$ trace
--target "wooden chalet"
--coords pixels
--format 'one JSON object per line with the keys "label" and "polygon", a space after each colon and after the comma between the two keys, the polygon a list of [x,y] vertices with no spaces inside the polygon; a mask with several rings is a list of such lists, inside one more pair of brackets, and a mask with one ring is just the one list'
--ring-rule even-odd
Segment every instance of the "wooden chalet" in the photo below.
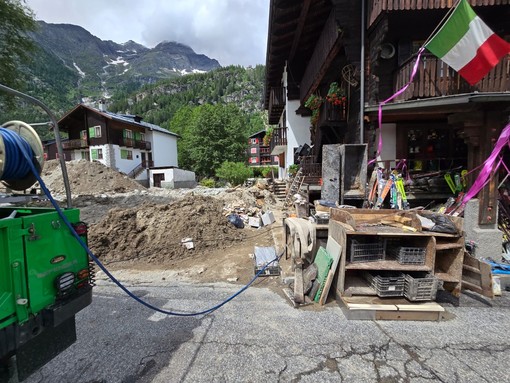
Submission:
{"label": "wooden chalet", "polygon": [[[323,144],[368,144],[368,160],[376,156],[378,135],[378,106],[408,82],[417,51],[436,28],[447,12],[456,4],[456,0],[271,0],[266,65],[265,102],[270,124],[276,124],[280,133],[274,137],[273,153],[279,155],[280,177],[285,177],[288,166],[294,162],[294,149],[305,142],[313,147],[312,157],[306,160],[304,166],[313,166],[320,176]],[[425,53],[420,62],[416,78],[404,93],[384,106],[382,117],[383,149],[378,157],[379,165],[390,168],[405,159],[409,171],[416,173],[439,172],[454,169],[474,169],[489,156],[496,138],[510,117],[510,57],[506,56],[482,81],[472,87],[436,56]],[[494,32],[506,40],[510,40],[510,0],[469,0],[474,10]],[[340,106],[322,102],[317,119],[311,124],[312,109],[305,107],[312,94],[324,98],[333,82],[338,83],[347,101]],[[480,195],[480,223],[495,222],[496,179]],[[421,199],[448,195],[442,190],[429,190],[413,193]]]}

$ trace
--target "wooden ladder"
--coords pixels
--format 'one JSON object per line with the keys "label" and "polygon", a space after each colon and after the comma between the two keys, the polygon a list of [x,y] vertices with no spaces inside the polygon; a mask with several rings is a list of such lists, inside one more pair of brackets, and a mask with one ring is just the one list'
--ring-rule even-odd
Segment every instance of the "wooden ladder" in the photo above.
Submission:
{"label": "wooden ladder", "polygon": [[294,194],[296,194],[300,190],[303,183],[305,177],[302,173],[302,168],[300,167],[295,175],[291,185],[288,191],[285,201],[284,206],[289,206],[293,199]]}

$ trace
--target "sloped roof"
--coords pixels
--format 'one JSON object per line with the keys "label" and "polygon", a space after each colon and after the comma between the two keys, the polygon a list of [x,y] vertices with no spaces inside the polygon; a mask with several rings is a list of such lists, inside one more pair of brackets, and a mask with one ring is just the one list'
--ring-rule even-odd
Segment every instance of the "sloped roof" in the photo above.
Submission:
{"label": "sloped roof", "polygon": [[64,120],[68,118],[78,110],[85,109],[92,112],[102,116],[111,120],[117,121],[125,123],[132,125],[139,126],[151,131],[156,131],[165,134],[171,135],[176,137],[180,137],[179,135],[161,127],[160,126],[143,121],[140,116],[132,115],[119,114],[107,111],[101,111],[98,109],[82,104],[78,104],[77,106],[68,112],[58,121],[59,125],[64,122]]}
{"label": "sloped roof", "polygon": [[267,133],[266,132],[265,128],[264,130],[261,130],[249,136],[249,138],[252,138],[259,135],[263,133]]}

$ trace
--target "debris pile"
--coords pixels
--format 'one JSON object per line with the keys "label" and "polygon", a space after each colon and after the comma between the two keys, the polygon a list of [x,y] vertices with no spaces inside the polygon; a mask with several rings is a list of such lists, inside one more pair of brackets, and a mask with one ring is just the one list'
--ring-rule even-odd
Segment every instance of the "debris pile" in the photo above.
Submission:
{"label": "debris pile", "polygon": [[[91,162],[84,160],[74,160],[66,162],[66,166],[72,193],[75,195],[96,195],[106,193],[121,193],[145,189],[145,187],[127,176],[98,162]],[[60,164],[58,160],[50,160],[46,162],[41,177],[52,194],[65,194],[65,189]]]}
{"label": "debris pile", "polygon": [[[144,203],[140,206],[122,209],[114,208],[99,222],[91,227],[89,233],[89,245],[94,253],[107,262],[133,260],[141,260],[153,263],[165,263],[188,257],[206,256],[210,250],[230,247],[235,243],[243,240],[246,236],[246,232],[237,229],[228,222],[223,213],[223,203],[215,198],[200,196],[188,196],[180,200],[167,204],[160,204]],[[181,242],[185,238],[193,242],[193,249],[189,249]]]}

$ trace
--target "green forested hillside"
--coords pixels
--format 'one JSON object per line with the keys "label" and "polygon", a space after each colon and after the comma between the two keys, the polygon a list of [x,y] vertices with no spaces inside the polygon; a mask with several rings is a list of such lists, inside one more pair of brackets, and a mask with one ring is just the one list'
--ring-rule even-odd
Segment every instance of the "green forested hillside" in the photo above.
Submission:
{"label": "green forested hillside", "polygon": [[235,66],[216,69],[207,73],[194,74],[163,81],[153,85],[146,85],[140,91],[130,94],[118,92],[108,107],[113,112],[141,115],[145,121],[153,123],[179,134],[181,138],[178,142],[180,167],[195,171],[200,177],[213,176],[215,171],[223,161],[237,162],[246,160],[245,150],[248,136],[257,131],[264,129],[267,124],[267,119],[262,102],[265,67],[246,68]]}
{"label": "green forested hillside", "polygon": [[196,106],[206,104],[234,104],[250,116],[253,115],[258,116],[263,110],[262,98],[265,74],[265,66],[259,65],[254,68],[246,68],[238,66],[232,66],[216,69],[206,73],[199,73],[162,81],[156,84],[143,86],[140,91],[130,94],[123,92],[116,93],[109,108],[113,111],[141,115],[145,121],[157,124],[167,129],[173,116],[182,106]]}

